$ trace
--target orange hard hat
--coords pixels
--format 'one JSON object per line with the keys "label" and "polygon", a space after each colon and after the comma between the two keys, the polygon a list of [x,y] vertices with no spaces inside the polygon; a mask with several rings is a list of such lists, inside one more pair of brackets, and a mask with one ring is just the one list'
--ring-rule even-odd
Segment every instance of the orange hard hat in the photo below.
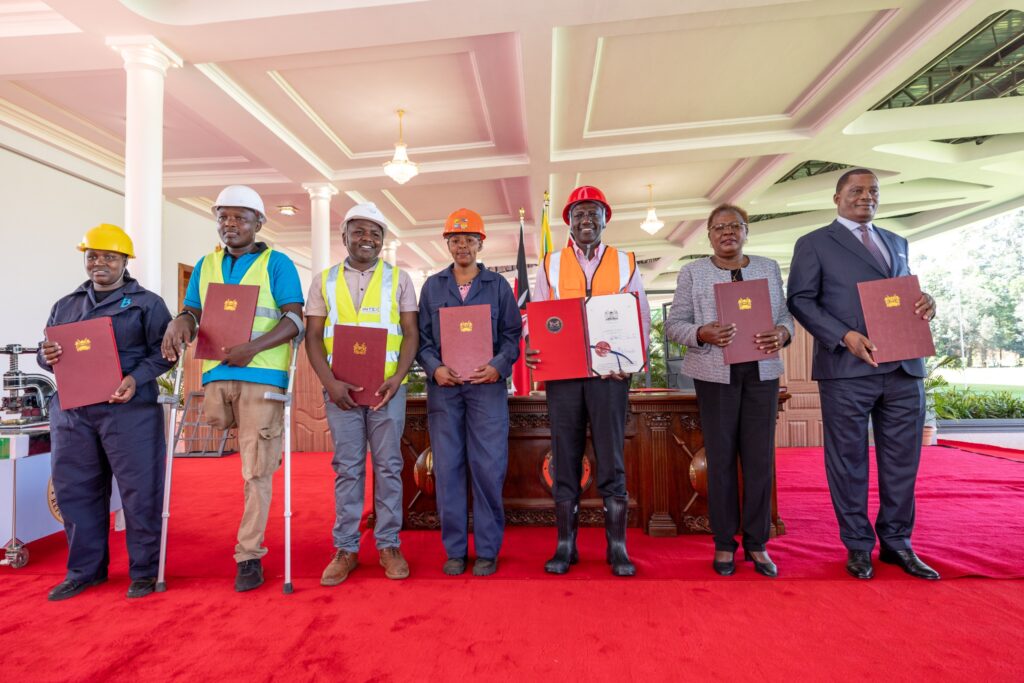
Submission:
{"label": "orange hard hat", "polygon": [[575,203],[583,201],[591,201],[602,205],[605,209],[605,221],[610,221],[612,214],[612,210],[602,191],[595,187],[591,186],[582,186],[574,189],[568,199],[563,210],[563,219],[566,224],[570,226],[570,220],[569,216],[571,208]]}
{"label": "orange hard hat", "polygon": [[480,236],[482,242],[485,238],[484,223],[482,217],[477,213],[471,210],[464,208],[460,208],[450,214],[447,218],[444,229],[443,236],[447,237],[454,234],[466,234],[464,233],[477,234]]}

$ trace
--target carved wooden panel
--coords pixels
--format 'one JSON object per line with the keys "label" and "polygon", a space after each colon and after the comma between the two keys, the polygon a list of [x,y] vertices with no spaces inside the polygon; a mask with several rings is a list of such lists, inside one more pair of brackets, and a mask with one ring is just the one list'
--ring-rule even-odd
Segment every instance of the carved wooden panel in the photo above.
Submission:
{"label": "carved wooden panel", "polygon": [[781,352],[785,367],[785,372],[780,382],[791,396],[780,415],[776,435],[776,447],[814,447],[823,445],[820,403],[817,385],[811,378],[811,373],[813,350],[813,337],[796,322],[795,333],[791,344]]}

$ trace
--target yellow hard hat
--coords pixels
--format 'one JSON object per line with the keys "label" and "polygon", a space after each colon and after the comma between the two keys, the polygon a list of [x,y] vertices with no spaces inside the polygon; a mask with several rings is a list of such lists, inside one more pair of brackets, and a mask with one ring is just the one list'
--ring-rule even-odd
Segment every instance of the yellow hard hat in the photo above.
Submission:
{"label": "yellow hard hat", "polygon": [[80,252],[89,249],[118,252],[127,255],[130,259],[135,257],[132,240],[122,228],[112,224],[100,224],[87,231],[83,237],[82,241],[77,247]]}

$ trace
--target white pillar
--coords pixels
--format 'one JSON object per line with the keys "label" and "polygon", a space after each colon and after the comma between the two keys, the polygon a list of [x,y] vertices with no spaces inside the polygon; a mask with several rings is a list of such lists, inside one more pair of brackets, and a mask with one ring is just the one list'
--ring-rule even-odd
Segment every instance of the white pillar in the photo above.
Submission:
{"label": "white pillar", "polygon": [[125,204],[124,227],[133,240],[137,258],[130,265],[131,273],[148,289],[159,295],[161,291],[162,228],[163,124],[164,81],[168,67],[182,67],[182,59],[151,36],[108,37],[106,43],[122,56],[127,74],[125,159]]}
{"label": "white pillar", "polygon": [[383,259],[392,266],[396,265],[397,253],[397,249],[401,242],[397,239],[392,239],[387,242],[384,249]]}
{"label": "white pillar", "polygon": [[330,205],[332,196],[338,194],[338,189],[329,183],[309,183],[302,186],[310,196],[311,212],[311,272],[314,277],[331,266],[330,237],[331,231]]}

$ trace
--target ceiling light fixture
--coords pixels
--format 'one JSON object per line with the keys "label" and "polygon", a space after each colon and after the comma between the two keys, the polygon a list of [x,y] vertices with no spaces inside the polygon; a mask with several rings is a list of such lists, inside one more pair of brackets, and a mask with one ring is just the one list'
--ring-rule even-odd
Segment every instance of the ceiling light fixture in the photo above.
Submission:
{"label": "ceiling light fixture", "polygon": [[418,164],[409,160],[407,152],[407,146],[404,142],[403,137],[402,118],[405,112],[403,109],[398,109],[397,112],[399,120],[399,140],[395,145],[395,150],[393,158],[391,161],[384,163],[384,171],[386,175],[399,184],[404,184],[410,180],[418,174]]}
{"label": "ceiling light fixture", "polygon": [[653,184],[648,184],[649,196],[649,206],[645,220],[641,223],[640,227],[649,234],[653,235],[659,231],[665,224],[658,219],[653,203]]}
{"label": "ceiling light fixture", "polygon": [[297,207],[290,205],[280,205],[276,207],[280,214],[286,216],[292,216],[297,215],[298,211]]}

